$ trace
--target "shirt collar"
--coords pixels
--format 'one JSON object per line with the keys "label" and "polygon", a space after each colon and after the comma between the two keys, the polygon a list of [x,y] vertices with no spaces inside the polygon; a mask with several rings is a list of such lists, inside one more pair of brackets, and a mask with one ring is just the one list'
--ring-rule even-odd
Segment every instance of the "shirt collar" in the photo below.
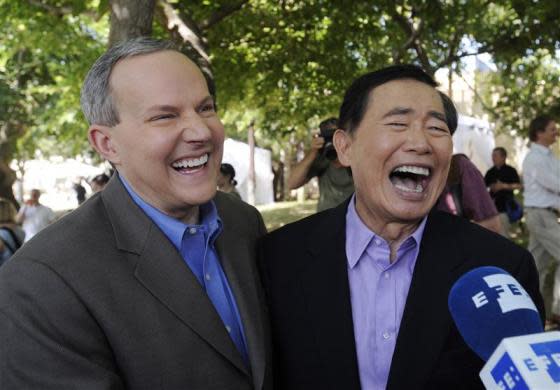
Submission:
{"label": "shirt collar", "polygon": [[178,250],[181,250],[182,239],[185,232],[188,228],[195,227],[199,229],[203,228],[210,238],[212,243],[216,239],[222,229],[222,222],[218,215],[217,208],[212,200],[200,206],[199,209],[201,220],[201,224],[187,224],[162,212],[145,201],[135,192],[122,175],[117,175],[133,200],[155,224],[159,227]]}
{"label": "shirt collar", "polygon": [[[368,247],[373,239],[377,237],[384,241],[384,239],[377,235],[366,226],[357,213],[355,206],[355,193],[349,203],[346,215],[346,225],[347,255],[350,268],[354,267],[362,257],[363,253]],[[411,238],[418,247],[420,244],[427,219],[426,215],[414,232],[405,240],[401,246],[405,245],[409,245]]]}

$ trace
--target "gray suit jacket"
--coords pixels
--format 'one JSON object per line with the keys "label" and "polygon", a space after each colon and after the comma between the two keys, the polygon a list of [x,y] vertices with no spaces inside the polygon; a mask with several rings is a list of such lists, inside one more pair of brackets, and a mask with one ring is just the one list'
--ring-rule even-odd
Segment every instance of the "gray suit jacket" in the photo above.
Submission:
{"label": "gray suit jacket", "polygon": [[247,368],[208,297],[176,249],[159,229],[132,200],[118,179],[114,178],[103,192],[43,231],[27,244],[0,269],[0,388],[5,389],[211,389],[269,389],[271,384],[269,333],[255,260],[256,241],[265,231],[261,216],[254,208],[226,194],[218,193],[215,200],[224,229],[216,242],[217,251],[237,302],[246,335],[251,366]]}

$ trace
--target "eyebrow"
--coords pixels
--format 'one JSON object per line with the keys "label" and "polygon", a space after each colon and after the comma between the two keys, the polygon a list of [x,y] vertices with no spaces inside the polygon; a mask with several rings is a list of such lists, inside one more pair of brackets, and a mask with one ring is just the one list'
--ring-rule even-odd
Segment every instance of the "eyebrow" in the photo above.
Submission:
{"label": "eyebrow", "polygon": [[159,111],[168,112],[175,112],[179,109],[176,106],[172,105],[165,104],[163,105],[155,105],[150,107],[145,111],[149,113],[152,112],[161,112]]}
{"label": "eyebrow", "polygon": [[203,99],[201,100],[199,104],[197,104],[197,109],[203,106],[208,103],[211,103],[215,105],[214,99],[210,94]]}
{"label": "eyebrow", "polygon": [[415,111],[411,108],[397,107],[392,109],[391,110],[384,114],[382,118],[384,119],[391,116],[402,115],[406,115]]}
{"label": "eyebrow", "polygon": [[[164,104],[160,105],[155,105],[150,107],[145,111],[148,112],[160,111],[167,112],[175,112],[179,110],[179,107],[174,105],[168,104]],[[209,95],[205,97],[195,106],[198,108],[209,102],[215,103],[214,102],[214,100],[212,96]]]}
{"label": "eyebrow", "polygon": [[[402,115],[406,115],[414,112],[413,108],[397,107],[392,109],[383,115],[383,119],[393,116]],[[447,123],[447,121],[446,117],[442,112],[432,110],[428,112],[428,116],[442,121]]]}

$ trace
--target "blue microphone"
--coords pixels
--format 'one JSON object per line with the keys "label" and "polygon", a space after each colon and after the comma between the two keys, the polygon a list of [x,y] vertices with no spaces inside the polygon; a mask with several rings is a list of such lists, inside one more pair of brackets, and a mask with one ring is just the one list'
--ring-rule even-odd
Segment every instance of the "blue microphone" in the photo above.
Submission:
{"label": "blue microphone", "polygon": [[509,273],[497,267],[486,266],[474,269],[461,276],[452,287],[448,299],[449,309],[458,329],[468,346],[486,362],[503,338],[543,332],[543,328],[538,310],[528,294],[519,283]]}
{"label": "blue microphone", "polygon": [[560,389],[560,332],[550,332],[544,333],[539,313],[531,298],[518,281],[501,268],[487,266],[474,269],[461,276],[453,286],[448,297],[448,306],[459,331],[468,346],[483,359],[487,362],[479,375],[487,389]]}

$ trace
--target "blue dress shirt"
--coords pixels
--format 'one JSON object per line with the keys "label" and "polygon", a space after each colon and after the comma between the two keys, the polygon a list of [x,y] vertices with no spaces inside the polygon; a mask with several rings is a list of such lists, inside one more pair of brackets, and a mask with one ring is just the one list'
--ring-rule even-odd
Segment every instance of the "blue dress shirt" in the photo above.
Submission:
{"label": "blue dress shirt", "polygon": [[234,296],[220,262],[214,244],[216,239],[222,230],[222,223],[218,215],[216,207],[212,201],[200,206],[200,215],[201,223],[197,225],[189,225],[167,215],[144,201],[131,187],[123,177],[119,175],[121,181],[134,201],[153,221],[162,231],[176,248],[209,297],[237,348],[248,367],[249,362],[245,336],[242,323]]}

